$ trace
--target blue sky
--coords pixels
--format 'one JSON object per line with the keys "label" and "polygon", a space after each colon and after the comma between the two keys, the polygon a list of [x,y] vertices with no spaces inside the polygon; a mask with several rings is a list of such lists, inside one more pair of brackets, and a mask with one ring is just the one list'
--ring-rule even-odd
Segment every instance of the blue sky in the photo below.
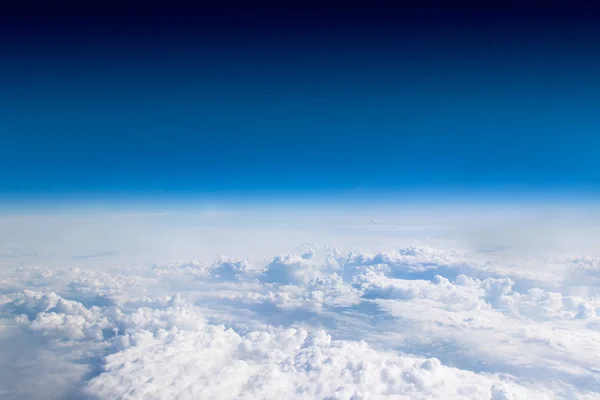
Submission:
{"label": "blue sky", "polygon": [[148,34],[74,34],[45,38],[42,34],[18,38],[2,44],[8,55],[2,66],[0,173],[0,193],[4,199],[25,199],[117,197],[223,198],[285,196],[321,196],[360,191],[375,193],[545,192],[561,195],[581,191],[596,193],[600,180],[600,161],[596,157],[600,124],[597,69],[600,60],[592,54],[594,40],[581,40],[582,34],[567,36],[517,31],[509,35],[502,28],[497,35],[477,25],[473,31],[456,29],[460,20],[441,33],[427,34],[426,29],[377,31],[374,19],[357,31],[332,27],[303,35],[291,30],[239,29],[233,33],[168,35],[159,29]]}

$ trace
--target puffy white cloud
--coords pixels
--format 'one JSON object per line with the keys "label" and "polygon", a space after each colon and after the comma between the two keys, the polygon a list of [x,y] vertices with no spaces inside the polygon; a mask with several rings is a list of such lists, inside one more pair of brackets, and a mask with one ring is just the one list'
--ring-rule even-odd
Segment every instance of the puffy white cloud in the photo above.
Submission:
{"label": "puffy white cloud", "polygon": [[[53,292],[45,293],[26,291],[14,295],[10,304],[14,309],[29,312],[29,316],[22,314],[16,316],[16,322],[37,334],[59,340],[53,349],[57,352],[65,349],[59,343],[69,343],[71,351],[95,351],[97,356],[108,353],[104,360],[102,372],[85,384],[83,395],[100,398],[346,398],[371,398],[393,396],[400,398],[495,398],[497,393],[519,398],[545,398],[542,394],[529,391],[511,380],[497,375],[477,374],[443,366],[438,359],[420,359],[372,349],[364,342],[334,340],[323,330],[308,331],[294,328],[274,328],[242,334],[223,326],[207,324],[201,315],[179,296],[132,299],[121,306],[85,308],[81,303],[65,299]],[[329,280],[312,282],[317,286],[325,282],[340,283],[333,275]],[[101,344],[94,348],[89,343]]]}
{"label": "puffy white cloud", "polygon": [[307,257],[295,255],[279,255],[272,260],[266,267],[265,272],[259,277],[260,281],[266,283],[289,284],[300,284],[311,278],[317,277],[320,273],[318,265],[309,259],[313,257]]}
{"label": "puffy white cloud", "polygon": [[[598,256],[581,254],[514,254],[510,257],[498,257],[496,252],[471,252],[468,246],[435,247],[430,240],[400,248],[394,236],[393,245],[354,246],[308,244],[297,246],[297,252],[273,246],[275,257],[215,257],[189,261],[151,260],[132,262],[115,254],[101,263],[99,257],[72,260],[63,267],[54,259],[0,270],[0,371],[0,397],[5,398],[266,398],[396,398],[401,399],[458,398],[483,399],[600,398],[600,293]],[[377,232],[390,236],[385,218],[378,216]],[[311,239],[312,231],[294,238]],[[50,373],[54,366],[65,373]],[[347,226],[355,232],[361,226]]]}
{"label": "puffy white cloud", "polygon": [[89,395],[101,398],[257,398],[268,399],[291,398],[337,398],[341,399],[394,397],[399,398],[473,398],[477,399],[548,398],[544,394],[531,392],[509,380],[495,375],[482,375],[443,366],[437,358],[422,359],[375,351],[364,342],[332,340],[324,331],[318,330],[310,333],[296,329],[276,329],[269,331],[255,331],[242,335],[222,326],[207,325],[197,330],[161,329],[140,333],[135,344],[122,351],[107,356],[103,373],[89,381],[84,391]]}

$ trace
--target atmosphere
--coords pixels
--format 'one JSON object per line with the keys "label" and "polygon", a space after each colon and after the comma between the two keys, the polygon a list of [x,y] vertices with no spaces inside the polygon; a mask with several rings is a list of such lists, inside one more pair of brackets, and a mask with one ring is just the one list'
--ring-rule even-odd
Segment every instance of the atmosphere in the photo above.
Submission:
{"label": "atmosphere", "polygon": [[155,1],[136,4],[86,3],[64,9],[49,6],[16,10],[3,15],[1,51],[0,190],[4,199],[87,198],[113,196],[187,198],[249,196],[325,195],[363,188],[378,192],[533,191],[597,191],[600,180],[599,141],[600,37],[595,18],[600,16],[596,8],[539,8],[506,4],[502,7],[484,6],[354,6],[310,5],[299,7],[278,5],[166,6]]}
{"label": "atmosphere", "polygon": [[0,10],[0,399],[5,400],[386,400],[600,400],[600,5],[544,2],[541,8],[528,1],[461,3],[451,2],[252,2],[80,1],[75,3],[16,1]]}

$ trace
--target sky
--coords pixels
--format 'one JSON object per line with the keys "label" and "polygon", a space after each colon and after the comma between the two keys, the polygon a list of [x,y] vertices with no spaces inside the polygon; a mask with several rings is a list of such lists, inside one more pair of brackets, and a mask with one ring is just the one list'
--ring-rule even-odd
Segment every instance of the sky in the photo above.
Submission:
{"label": "sky", "polygon": [[454,196],[482,193],[507,196],[539,193],[547,197],[595,195],[598,189],[600,166],[596,152],[600,125],[598,76],[600,35],[594,22],[599,10],[590,6],[536,8],[520,5],[383,5],[361,6],[245,4],[190,6],[154,2],[113,4],[109,2],[63,7],[17,7],[2,17],[0,96],[0,195],[5,206],[31,203],[146,200],[238,202],[241,198],[262,201],[302,198],[321,201],[328,196],[349,199],[377,193],[380,198]]}

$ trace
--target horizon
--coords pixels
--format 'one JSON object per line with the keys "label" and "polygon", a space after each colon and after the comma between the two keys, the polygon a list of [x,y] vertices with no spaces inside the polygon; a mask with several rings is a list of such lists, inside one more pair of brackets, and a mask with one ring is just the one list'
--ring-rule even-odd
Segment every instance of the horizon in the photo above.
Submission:
{"label": "horizon", "polygon": [[71,4],[14,2],[0,12],[0,398],[8,400],[290,399],[539,400],[600,398],[600,36],[600,3],[537,6],[526,2],[344,2],[167,2],[156,0],[103,1]]}

